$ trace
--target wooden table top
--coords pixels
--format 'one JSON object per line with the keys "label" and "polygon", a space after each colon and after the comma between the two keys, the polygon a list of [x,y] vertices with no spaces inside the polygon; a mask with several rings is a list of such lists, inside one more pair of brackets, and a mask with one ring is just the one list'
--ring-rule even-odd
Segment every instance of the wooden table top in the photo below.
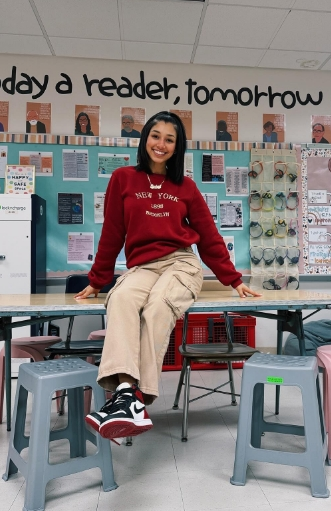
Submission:
{"label": "wooden table top", "polygon": [[[212,286],[208,289],[201,291],[196,302],[190,308],[190,312],[227,311],[240,312],[257,310],[304,309],[331,308],[331,293],[301,290],[291,291],[264,291],[261,297],[254,297],[240,298],[234,290],[217,289],[217,285]],[[55,315],[64,316],[69,315],[100,314],[104,312],[104,305],[105,295],[100,294],[98,298],[91,297],[83,300],[76,300],[73,294],[66,294],[62,293],[56,294],[50,293],[48,294],[0,295],[0,316],[18,316],[40,315]]]}

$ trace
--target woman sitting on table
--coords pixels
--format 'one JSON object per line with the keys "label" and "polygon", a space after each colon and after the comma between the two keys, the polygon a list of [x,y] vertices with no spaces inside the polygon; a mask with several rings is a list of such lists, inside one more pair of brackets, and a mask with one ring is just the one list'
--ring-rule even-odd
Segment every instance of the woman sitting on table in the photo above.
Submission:
{"label": "woman sitting on table", "polygon": [[186,148],[186,138],[184,126],[177,115],[167,112],[160,112],[149,119],[142,130],[136,165],[116,169],[112,175],[106,193],[104,208],[104,222],[95,261],[88,276],[90,284],[75,297],[86,298],[91,295],[97,296],[101,288],[112,280],[116,259],[125,242],[125,249],[128,271],[118,279],[106,298],[108,324],[97,382],[106,389],[116,392],[100,411],[88,414],[85,420],[104,437],[120,443],[119,437],[134,436],[150,429],[152,424],[145,407],[159,395],[158,382],[170,335],[175,323],[196,299],[202,287],[203,275],[199,260],[190,246],[196,243],[202,259],[224,285],[231,285],[243,299],[247,295],[260,296],[242,283],[240,274],[233,265],[222,237],[218,232],[208,207],[195,183],[184,175],[184,155]]}

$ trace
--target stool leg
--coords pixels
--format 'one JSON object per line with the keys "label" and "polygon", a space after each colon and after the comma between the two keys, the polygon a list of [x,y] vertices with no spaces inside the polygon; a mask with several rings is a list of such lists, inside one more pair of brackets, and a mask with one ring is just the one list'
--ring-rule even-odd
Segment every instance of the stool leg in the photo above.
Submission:
{"label": "stool leg", "polygon": [[[48,465],[49,453],[50,420],[51,412],[51,403],[50,396],[46,396],[40,385],[34,395],[31,417],[31,432],[29,448],[28,467],[26,479],[26,490],[23,511],[43,510],[45,506],[45,490],[49,477]],[[42,416],[43,420],[39,420]]]}
{"label": "stool leg", "polygon": [[173,407],[173,409],[178,409],[178,405],[181,393],[182,388],[187,365],[187,360],[188,359],[184,358],[183,365],[181,371],[178,385],[174,402]]}
{"label": "stool leg", "polygon": [[15,402],[13,418],[13,426],[10,438],[10,442],[6,468],[3,478],[6,482],[10,476],[18,472],[18,469],[11,458],[11,450],[13,449],[20,453],[23,449],[29,445],[29,439],[24,435],[26,415],[28,392],[18,381],[18,385],[15,398]]}
{"label": "stool leg", "polygon": [[231,484],[241,486],[245,485],[246,481],[247,463],[247,457],[246,446],[250,446],[253,425],[252,423],[253,393],[254,389],[252,384],[247,377],[244,370],[241,389],[241,393],[238,425],[237,430],[237,434],[235,458],[233,475],[230,479]]}
{"label": "stool leg", "polygon": [[263,416],[264,410],[264,384],[260,383],[257,383],[254,388],[253,395],[252,415],[251,428],[251,445],[256,448],[261,448],[261,438],[263,431],[263,424],[264,420]]}
{"label": "stool leg", "polygon": [[[314,497],[326,498],[330,495],[327,486],[325,471],[325,455],[324,451],[325,439],[325,431],[323,415],[321,405],[319,381],[315,374],[310,374],[303,386],[302,391],[304,418],[304,424],[306,440],[306,450],[308,459],[311,484],[311,492]],[[316,393],[313,399],[311,393],[315,387]]]}
{"label": "stool leg", "polygon": [[[110,444],[112,443],[107,439],[103,438],[98,434],[96,435],[97,445],[98,451],[101,457],[100,469],[102,473],[103,491],[107,492],[115,489],[118,487],[114,479],[114,474],[113,469],[111,449]],[[91,387],[93,392],[95,407],[99,410],[103,405],[105,401],[105,393],[103,389],[95,382]]]}
{"label": "stool leg", "polygon": [[187,362],[184,380],[185,385],[184,394],[183,411],[182,432],[182,436],[181,440],[184,442],[188,441],[187,440],[188,432],[188,413],[189,407],[190,385],[191,363],[190,359]]}
{"label": "stool leg", "polygon": [[73,389],[68,389],[68,420],[70,448],[70,458],[82,457],[86,457],[86,431],[84,419],[84,390],[81,386]]}

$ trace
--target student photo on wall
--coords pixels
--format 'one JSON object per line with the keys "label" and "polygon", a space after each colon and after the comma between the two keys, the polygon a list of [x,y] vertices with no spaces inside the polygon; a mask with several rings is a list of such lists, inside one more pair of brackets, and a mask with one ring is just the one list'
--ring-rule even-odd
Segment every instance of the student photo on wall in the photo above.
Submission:
{"label": "student photo on wall", "polygon": [[37,111],[35,110],[30,110],[27,112],[26,129],[26,133],[46,133],[46,127],[44,123],[40,121],[39,120],[39,115]]}
{"label": "student photo on wall", "polygon": [[217,123],[216,137],[216,141],[232,141],[232,137],[230,133],[227,130],[227,124],[225,120],[219,120]]}
{"label": "student photo on wall", "polygon": [[125,114],[123,115],[122,116],[122,122],[121,137],[136,138],[140,138],[141,134],[138,130],[134,129],[134,126],[135,122],[133,116],[129,114]]}
{"label": "student photo on wall", "polygon": [[92,130],[91,129],[91,122],[89,117],[87,113],[83,112],[80,112],[77,116],[75,126],[75,135],[95,136]]}
{"label": "student photo on wall", "polygon": [[320,143],[329,144],[329,142],[328,140],[324,138],[325,130],[325,128],[323,124],[319,123],[315,123],[312,127],[312,143]]}
{"label": "student photo on wall", "polygon": [[275,126],[272,121],[268,121],[264,123],[263,128],[265,132],[264,131],[263,138],[263,142],[278,142],[278,139],[277,132],[275,132]]}

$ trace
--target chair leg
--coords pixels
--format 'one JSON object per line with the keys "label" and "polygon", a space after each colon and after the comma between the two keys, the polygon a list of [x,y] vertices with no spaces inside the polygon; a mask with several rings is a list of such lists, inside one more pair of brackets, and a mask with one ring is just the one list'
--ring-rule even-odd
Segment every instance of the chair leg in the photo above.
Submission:
{"label": "chair leg", "polygon": [[178,385],[174,402],[172,409],[178,409],[178,405],[181,393],[182,388],[187,365],[187,360],[185,357],[181,371]]}
{"label": "chair leg", "polygon": [[5,361],[4,352],[3,348],[0,352],[0,424],[2,423],[3,419],[3,413],[4,393],[5,387],[4,383],[5,379]]}
{"label": "chair leg", "polygon": [[234,379],[233,372],[232,364],[229,360],[229,362],[227,362],[229,375],[229,381],[231,396],[231,404],[232,406],[236,406],[237,404],[235,393]]}
{"label": "chair leg", "polygon": [[182,436],[181,441],[186,442],[187,441],[188,423],[189,399],[190,395],[190,381],[191,365],[191,361],[187,361],[184,382],[185,386],[184,393],[183,413],[182,432]]}

